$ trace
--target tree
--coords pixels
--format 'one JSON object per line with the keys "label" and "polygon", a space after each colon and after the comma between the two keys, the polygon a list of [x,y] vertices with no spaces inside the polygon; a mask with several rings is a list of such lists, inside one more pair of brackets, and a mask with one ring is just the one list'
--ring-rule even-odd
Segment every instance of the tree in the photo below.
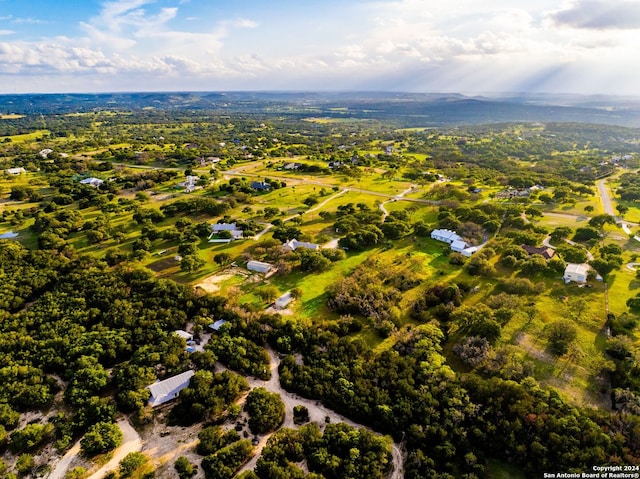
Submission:
{"label": "tree", "polygon": [[605,225],[603,224],[608,224],[615,225],[615,219],[613,216],[606,214],[601,214],[593,217],[588,222],[589,226],[600,229]]}
{"label": "tree", "polygon": [[21,454],[16,462],[16,469],[21,475],[25,475],[31,471],[34,467],[34,457],[30,454]]}
{"label": "tree", "polygon": [[223,266],[229,263],[231,263],[230,262],[232,258],[230,254],[226,252],[222,252],[217,254],[213,257],[215,263]]}
{"label": "tree", "polygon": [[249,427],[254,434],[264,434],[274,430],[284,421],[285,411],[285,407],[283,401],[277,393],[272,393],[261,387],[252,390],[247,397],[245,408],[249,415]]}
{"label": "tree", "polygon": [[143,454],[139,452],[130,452],[120,461],[119,466],[119,478],[123,479],[132,476],[137,470],[143,466],[148,462],[148,458]]}
{"label": "tree", "polygon": [[579,241],[584,242],[588,241],[592,239],[596,239],[600,237],[600,233],[597,228],[591,227],[582,227],[577,229],[574,237],[574,241]]}
{"label": "tree", "polygon": [[294,423],[298,425],[306,423],[309,421],[309,412],[307,408],[303,405],[298,405],[293,407],[293,419]]}
{"label": "tree", "polygon": [[197,473],[195,468],[189,461],[185,456],[181,456],[174,462],[174,467],[178,474],[180,479],[188,479]]}
{"label": "tree", "polygon": [[180,267],[181,271],[188,273],[196,272],[202,268],[206,264],[204,260],[203,260],[197,255],[188,255],[183,257],[180,263]]}
{"label": "tree", "polygon": [[80,442],[83,453],[90,456],[101,453],[107,452],[117,447],[122,443],[123,435],[117,424],[111,423],[99,422],[89,428],[83,439]]}
{"label": "tree", "polygon": [[566,320],[558,320],[546,326],[545,331],[549,344],[549,350],[553,355],[561,356],[568,352],[570,344],[577,338],[577,329],[573,322]]}
{"label": "tree", "polygon": [[624,216],[629,210],[629,206],[628,208],[627,206],[622,204],[618,204],[616,207],[616,209],[618,212],[620,216]]}
{"label": "tree", "polygon": [[307,207],[311,207],[315,205],[319,202],[318,198],[315,196],[309,196],[303,200],[303,202]]}
{"label": "tree", "polygon": [[11,441],[9,447],[14,453],[25,452],[32,450],[40,445],[50,438],[54,430],[53,424],[49,423],[44,425],[35,423],[33,424],[28,424],[23,428],[12,433],[10,437]]}
{"label": "tree", "polygon": [[268,284],[261,287],[256,290],[256,294],[265,302],[270,303],[274,301],[278,297],[279,293],[277,287]]}

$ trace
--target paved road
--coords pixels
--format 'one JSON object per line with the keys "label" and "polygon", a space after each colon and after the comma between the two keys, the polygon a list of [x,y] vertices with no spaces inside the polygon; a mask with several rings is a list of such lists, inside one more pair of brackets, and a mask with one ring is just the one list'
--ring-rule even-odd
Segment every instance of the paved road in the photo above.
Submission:
{"label": "paved road", "polygon": [[604,212],[607,214],[615,217],[616,215],[615,211],[613,207],[607,184],[607,178],[605,178],[597,181],[597,186]]}

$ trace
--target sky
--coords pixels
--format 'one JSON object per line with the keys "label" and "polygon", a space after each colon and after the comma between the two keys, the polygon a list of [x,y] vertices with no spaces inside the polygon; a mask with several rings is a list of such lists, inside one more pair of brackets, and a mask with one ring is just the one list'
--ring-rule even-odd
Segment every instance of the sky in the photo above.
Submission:
{"label": "sky", "polygon": [[456,92],[465,94],[508,92],[640,95],[639,61],[640,57],[640,0],[347,0],[289,0],[279,1],[243,0],[0,0],[0,93],[67,92],[267,90]]}

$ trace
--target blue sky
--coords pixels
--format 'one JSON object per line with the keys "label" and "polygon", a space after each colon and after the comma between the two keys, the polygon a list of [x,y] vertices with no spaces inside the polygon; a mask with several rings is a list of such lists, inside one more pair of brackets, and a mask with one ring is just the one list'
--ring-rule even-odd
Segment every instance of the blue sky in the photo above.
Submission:
{"label": "blue sky", "polygon": [[174,0],[0,0],[0,93],[201,90],[376,90],[474,93],[489,92],[515,92],[592,93],[640,95],[640,82],[636,77],[638,53],[640,49],[640,0],[483,0],[352,0],[348,1]]}

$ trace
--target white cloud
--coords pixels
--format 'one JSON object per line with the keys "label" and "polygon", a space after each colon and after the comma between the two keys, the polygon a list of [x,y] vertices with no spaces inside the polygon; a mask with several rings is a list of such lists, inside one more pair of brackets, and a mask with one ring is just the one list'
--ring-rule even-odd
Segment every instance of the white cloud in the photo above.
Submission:
{"label": "white cloud", "polygon": [[[590,2],[602,6],[604,0],[579,0],[558,9],[556,0],[494,0],[480,4],[475,0],[444,2],[417,0],[372,1],[349,4],[349,16],[336,17],[336,13],[319,5],[305,6],[305,17],[293,19],[284,11],[273,17],[256,7],[249,18],[244,17],[240,7],[226,18],[196,17],[190,4],[188,17],[183,14],[182,0],[112,0],[103,3],[96,15],[80,23],[81,37],[55,35],[36,42],[18,41],[0,43],[0,72],[13,75],[62,77],[80,72],[93,86],[108,81],[123,85],[133,77],[147,88],[153,85],[185,89],[198,85],[219,88],[223,85],[235,88],[381,88],[428,90],[480,90],[524,88],[554,88],[571,83],[572,74],[583,81],[584,89],[600,82],[608,89],[611,82],[608,69],[615,71],[636,55],[633,48],[639,44],[637,30],[620,27],[630,20],[620,21],[615,26],[601,14],[597,23],[575,20]],[[623,0],[624,7],[630,9],[640,1]],[[588,71],[591,66],[589,83],[578,77]],[[13,30],[0,30],[0,35],[11,35]]]}
{"label": "white cloud", "polygon": [[600,0],[578,0],[566,7],[550,14],[550,18],[558,25],[582,29],[605,30],[614,29],[640,29],[640,2],[627,0],[625,1],[615,2]]}

